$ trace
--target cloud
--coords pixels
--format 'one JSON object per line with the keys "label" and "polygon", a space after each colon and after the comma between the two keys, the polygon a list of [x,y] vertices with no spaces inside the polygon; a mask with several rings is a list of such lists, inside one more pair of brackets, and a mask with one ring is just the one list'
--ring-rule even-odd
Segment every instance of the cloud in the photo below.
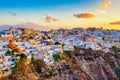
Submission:
{"label": "cloud", "polygon": [[100,7],[102,8],[100,9],[105,9],[113,2],[109,1],[104,1]]}
{"label": "cloud", "polygon": [[114,25],[120,25],[120,21],[115,21],[117,22],[112,22],[109,24]]}
{"label": "cloud", "polygon": [[110,0],[107,0],[105,1],[101,4],[100,9],[95,9],[95,12],[103,14],[107,13],[107,10],[106,10],[108,6],[112,3]]}
{"label": "cloud", "polygon": [[98,13],[104,14],[108,11],[105,10],[97,9],[94,11]]}
{"label": "cloud", "polygon": [[13,16],[17,16],[17,13],[13,12],[8,12]]}
{"label": "cloud", "polygon": [[94,14],[88,13],[83,13],[79,14],[74,14],[75,17],[80,18],[94,18],[96,16]]}
{"label": "cloud", "polygon": [[52,17],[47,14],[44,16],[46,16],[45,21],[46,19],[46,22],[50,23],[51,22],[55,22],[59,20],[57,19]]}

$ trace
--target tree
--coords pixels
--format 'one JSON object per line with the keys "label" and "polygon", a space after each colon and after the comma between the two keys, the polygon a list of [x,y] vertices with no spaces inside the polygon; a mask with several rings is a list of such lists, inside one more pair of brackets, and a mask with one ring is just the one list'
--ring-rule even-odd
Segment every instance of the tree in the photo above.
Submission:
{"label": "tree", "polygon": [[27,59],[27,56],[23,53],[21,54],[20,55],[20,59]]}
{"label": "tree", "polygon": [[5,55],[8,56],[14,55],[14,52],[13,51],[7,50]]}
{"label": "tree", "polygon": [[5,55],[12,55],[12,52],[9,50],[7,50]]}
{"label": "tree", "polygon": [[60,60],[60,55],[59,54],[55,54],[53,55],[54,61],[56,61]]}
{"label": "tree", "polygon": [[19,61],[16,61],[15,66],[13,69],[13,72],[15,72],[19,70],[19,64],[20,66]]}

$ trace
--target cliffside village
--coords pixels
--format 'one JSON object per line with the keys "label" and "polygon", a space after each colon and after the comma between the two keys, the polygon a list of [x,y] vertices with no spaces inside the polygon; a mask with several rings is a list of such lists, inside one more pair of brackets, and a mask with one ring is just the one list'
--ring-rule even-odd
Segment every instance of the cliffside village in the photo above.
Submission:
{"label": "cliffside village", "polygon": [[[2,31],[0,34],[0,74],[1,76],[3,74],[2,70],[10,69],[11,68],[15,66],[15,62],[19,59],[19,55],[18,57],[14,57],[8,54],[12,53],[17,54],[24,53],[27,57],[28,60],[31,59],[31,58],[33,54],[36,59],[43,59],[47,66],[54,63],[53,55],[56,54],[60,54],[64,52],[62,51],[73,51],[75,47],[76,47],[93,50],[96,51],[103,51],[104,54],[112,51],[110,49],[114,46],[118,48],[120,48],[120,31],[116,30],[105,30],[101,28],[92,28],[84,29],[80,28],[66,29],[62,29],[47,31],[37,31],[32,29],[22,28],[13,28],[11,27],[10,29]],[[11,74],[10,73],[10,72],[6,74],[7,75]],[[119,62],[120,64],[120,59]]]}

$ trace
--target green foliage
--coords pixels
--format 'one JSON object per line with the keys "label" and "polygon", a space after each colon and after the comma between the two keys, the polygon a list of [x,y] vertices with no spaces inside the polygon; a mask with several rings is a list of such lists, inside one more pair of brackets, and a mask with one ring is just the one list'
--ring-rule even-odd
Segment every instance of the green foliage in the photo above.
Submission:
{"label": "green foliage", "polygon": [[34,56],[32,54],[31,63],[29,64],[34,64],[35,63]]}
{"label": "green foliage", "polygon": [[7,49],[6,54],[10,55],[12,53],[10,52],[12,51],[8,50]]}
{"label": "green foliage", "polygon": [[64,51],[69,57],[70,59],[71,57],[71,51]]}
{"label": "green foliage", "polygon": [[112,48],[111,48],[114,52],[118,52],[118,50],[116,46],[112,46]]}
{"label": "green foliage", "polygon": [[55,54],[53,55],[54,61],[56,61],[60,60],[60,55],[59,54]]}
{"label": "green foliage", "polygon": [[53,72],[52,69],[49,69],[48,72],[50,76],[53,76]]}
{"label": "green foliage", "polygon": [[5,55],[8,56],[14,55],[14,52],[13,51],[7,50]]}
{"label": "green foliage", "polygon": [[61,56],[60,58],[61,60],[65,60],[65,57]]}
{"label": "green foliage", "polygon": [[19,61],[16,61],[15,66],[13,69],[14,72],[18,71],[19,67]]}
{"label": "green foliage", "polygon": [[23,53],[21,54],[20,55],[20,59],[27,59],[27,56]]}

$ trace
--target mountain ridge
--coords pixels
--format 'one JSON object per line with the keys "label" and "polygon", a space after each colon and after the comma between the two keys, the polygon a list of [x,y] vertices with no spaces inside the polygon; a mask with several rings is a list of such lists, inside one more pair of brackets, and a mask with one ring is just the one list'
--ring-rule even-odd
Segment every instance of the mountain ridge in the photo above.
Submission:
{"label": "mountain ridge", "polygon": [[45,31],[49,31],[50,29],[50,28],[45,26],[39,25],[35,23],[27,22],[28,23],[24,23],[13,25],[0,25],[0,31],[7,30],[12,27],[19,28],[28,28],[36,30]]}

